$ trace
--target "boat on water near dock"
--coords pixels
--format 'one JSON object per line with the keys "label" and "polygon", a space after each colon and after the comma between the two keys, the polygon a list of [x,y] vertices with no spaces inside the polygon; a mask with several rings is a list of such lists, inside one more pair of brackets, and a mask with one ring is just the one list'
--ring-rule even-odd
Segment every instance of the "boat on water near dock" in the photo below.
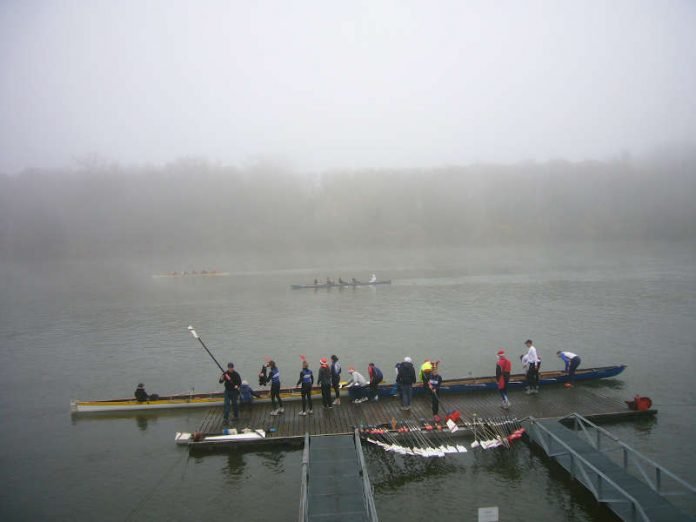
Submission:
{"label": "boat on water near dock", "polygon": [[338,283],[334,282],[328,283],[306,284],[295,284],[291,285],[291,289],[313,289],[332,288],[336,287],[340,288],[349,287],[360,287],[384,285],[391,285],[392,281],[390,280],[381,280],[383,281],[365,282],[358,281],[354,282],[348,282]]}
{"label": "boat on water near dock", "polygon": [[[153,410],[221,406],[224,401],[224,393],[221,391],[208,393],[184,393],[158,397],[154,400],[140,402],[132,398],[89,401],[71,401],[71,413],[114,412]],[[494,376],[442,380],[441,394],[493,390],[497,390],[496,380]],[[615,377],[625,370],[626,364],[594,368],[578,369],[575,374],[575,382]],[[568,375],[562,371],[539,372],[539,385],[562,384],[569,381]],[[379,384],[378,392],[381,397],[390,397],[397,394],[396,384],[390,383]],[[298,388],[281,388],[282,400],[300,400],[301,394]],[[525,385],[525,374],[512,374],[508,385],[509,389],[519,389]],[[255,390],[260,396],[254,402],[270,402],[270,393],[269,389]],[[418,383],[413,388],[413,393],[417,395],[427,393],[422,384]],[[311,394],[321,396],[321,387],[314,387]]]}

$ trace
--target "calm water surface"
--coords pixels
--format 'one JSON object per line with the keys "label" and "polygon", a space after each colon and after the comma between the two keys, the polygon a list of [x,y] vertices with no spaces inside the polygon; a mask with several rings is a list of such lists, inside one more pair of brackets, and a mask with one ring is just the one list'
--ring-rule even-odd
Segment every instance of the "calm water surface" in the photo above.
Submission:
{"label": "calm water surface", "polygon": [[[152,393],[217,390],[217,368],[185,330],[193,323],[221,363],[233,360],[243,377],[252,381],[265,356],[274,357],[288,381],[298,372],[300,353],[313,361],[336,352],[345,364],[364,369],[371,360],[387,371],[404,356],[441,358],[443,377],[492,374],[498,347],[522,354],[524,339],[533,338],[548,368],[560,366],[554,352],[561,348],[580,353],[584,365],[629,364],[622,378],[599,385],[602,392],[626,400],[638,392],[652,397],[659,412],[658,419],[613,425],[609,429],[682,477],[695,483],[696,458],[689,449],[696,437],[696,394],[691,382],[696,369],[696,248],[691,245],[654,245],[620,252],[591,246],[538,251],[502,249],[354,256],[350,262],[332,269],[240,270],[225,278],[153,279],[151,273],[178,268],[129,265],[129,271],[88,265],[60,269],[4,267],[0,270],[0,411],[2,415],[0,514],[1,520],[196,520],[236,513],[242,520],[297,519],[301,451],[228,452],[193,458],[172,442],[176,431],[195,429],[202,412],[70,417],[69,400],[129,396],[139,381]],[[501,520],[603,520],[607,515],[592,497],[523,443],[508,452],[480,452],[427,462],[395,457],[371,447],[365,449],[380,520],[475,520],[478,506],[500,506]],[[365,278],[372,272],[394,281],[392,287],[290,291],[289,284],[321,277]]]}

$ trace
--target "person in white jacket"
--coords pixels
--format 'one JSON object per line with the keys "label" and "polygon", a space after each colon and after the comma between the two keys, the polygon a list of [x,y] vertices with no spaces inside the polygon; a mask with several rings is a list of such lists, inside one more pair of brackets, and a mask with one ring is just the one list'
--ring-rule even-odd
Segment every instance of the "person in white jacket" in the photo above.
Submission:
{"label": "person in white jacket", "polygon": [[533,344],[533,340],[529,339],[525,343],[528,349],[526,356],[526,362],[528,366],[527,371],[527,385],[526,394],[538,394],[539,388],[539,369],[541,360],[536,349]]}
{"label": "person in white jacket", "polygon": [[369,383],[358,371],[351,367],[348,370],[351,376],[350,380],[345,385],[349,388],[349,396],[353,399],[353,403],[357,404],[368,400],[366,393],[366,389]]}

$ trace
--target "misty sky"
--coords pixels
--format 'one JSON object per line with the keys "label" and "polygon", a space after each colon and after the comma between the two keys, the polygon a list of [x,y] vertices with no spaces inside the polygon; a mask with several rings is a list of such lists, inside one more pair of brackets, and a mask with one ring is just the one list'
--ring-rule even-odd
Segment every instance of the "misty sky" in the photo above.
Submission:
{"label": "misty sky", "polygon": [[90,156],[127,164],[166,163],[188,155],[236,165],[269,157],[302,169],[427,166],[563,158],[573,160],[614,158],[623,152],[640,153],[659,145],[693,143],[696,135],[696,2],[692,1],[383,1],[98,1],[1,0],[0,9],[0,172],[13,173],[28,167],[66,167]]}

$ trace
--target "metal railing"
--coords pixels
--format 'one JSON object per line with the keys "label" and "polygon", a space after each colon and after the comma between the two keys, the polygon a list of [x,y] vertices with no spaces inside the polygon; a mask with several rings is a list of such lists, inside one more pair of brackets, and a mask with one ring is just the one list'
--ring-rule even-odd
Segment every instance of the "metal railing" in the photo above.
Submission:
{"label": "metal railing", "polygon": [[299,522],[308,522],[309,518],[308,501],[309,464],[310,438],[308,433],[306,433],[304,439],[304,445],[301,472],[301,486],[299,510]]}
{"label": "metal railing", "polygon": [[[611,433],[576,413],[572,413],[559,420],[566,423],[572,420],[572,426],[575,431],[582,433],[586,441],[599,452],[606,454],[619,453],[621,457],[616,459],[617,463],[623,467],[624,471],[629,472],[632,465],[647,485],[662,496],[691,495],[696,495],[696,487],[695,487],[623,442]],[[677,486],[681,486],[682,490],[666,490],[664,486],[665,477],[672,480]]]}
{"label": "metal railing", "polygon": [[374,500],[374,493],[366,469],[366,465],[363,452],[359,430],[356,428],[354,432],[354,442],[358,456],[360,467],[360,471],[363,481],[363,493],[365,504],[366,513],[370,522],[378,522],[378,517]]}
{"label": "metal railing", "polygon": [[[529,417],[530,427],[532,438],[542,447],[549,457],[568,456],[570,460],[569,471],[574,479],[578,474],[582,483],[591,491],[598,501],[609,504],[629,504],[631,509],[631,516],[633,521],[641,520],[647,522],[651,521],[641,505],[634,497],[608,476],[575,451],[562,440],[531,416]],[[608,496],[612,491],[607,491],[607,486],[613,489],[618,496]],[[558,451],[554,446],[558,445]]]}

